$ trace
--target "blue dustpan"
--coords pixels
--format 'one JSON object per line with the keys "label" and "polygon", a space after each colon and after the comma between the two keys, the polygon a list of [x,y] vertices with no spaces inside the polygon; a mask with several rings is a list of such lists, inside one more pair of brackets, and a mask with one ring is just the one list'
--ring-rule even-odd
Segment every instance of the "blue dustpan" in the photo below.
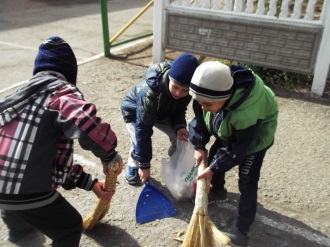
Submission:
{"label": "blue dustpan", "polygon": [[168,217],[176,216],[176,211],[174,207],[169,200],[159,189],[154,186],[150,184],[149,179],[146,180],[145,186],[141,192],[136,207],[136,223],[140,224]]}

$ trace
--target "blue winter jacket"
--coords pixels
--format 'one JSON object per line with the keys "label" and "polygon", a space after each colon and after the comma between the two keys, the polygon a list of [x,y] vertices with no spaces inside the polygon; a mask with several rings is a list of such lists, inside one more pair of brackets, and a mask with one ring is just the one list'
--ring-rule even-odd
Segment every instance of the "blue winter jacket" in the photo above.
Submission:
{"label": "blue winter jacket", "polygon": [[121,104],[121,109],[123,117],[126,123],[135,122],[136,126],[135,131],[137,144],[134,148],[132,157],[140,163],[140,168],[145,169],[150,168],[150,161],[152,158],[152,144],[151,139],[153,132],[153,126],[158,120],[169,119],[173,129],[175,132],[181,128],[186,128],[186,123],[185,116],[188,105],[191,99],[190,94],[176,101],[171,95],[169,91],[169,78],[168,74],[172,65],[172,62],[163,62],[161,63],[155,64],[147,69],[145,79],[136,84],[124,98]]}

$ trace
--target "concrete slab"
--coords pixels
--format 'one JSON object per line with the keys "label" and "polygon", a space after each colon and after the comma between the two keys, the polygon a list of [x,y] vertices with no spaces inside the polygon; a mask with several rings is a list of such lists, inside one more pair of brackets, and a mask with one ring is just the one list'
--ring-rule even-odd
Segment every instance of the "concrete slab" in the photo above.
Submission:
{"label": "concrete slab", "polygon": [[[0,90],[22,81],[27,80],[31,77],[34,61],[39,45],[45,38],[56,35],[61,37],[69,43],[77,56],[78,62],[87,59],[103,52],[103,43],[102,24],[100,10],[100,2],[93,0],[62,0],[52,1],[30,0],[1,0],[0,17],[0,72],[1,76]],[[114,36],[120,30],[142,9],[148,4],[149,0],[141,0],[137,1],[133,0],[113,0],[107,1],[108,11],[108,21],[110,38]],[[153,8],[151,6],[140,18],[119,37],[117,41],[125,40],[145,33],[152,32],[152,28]]]}

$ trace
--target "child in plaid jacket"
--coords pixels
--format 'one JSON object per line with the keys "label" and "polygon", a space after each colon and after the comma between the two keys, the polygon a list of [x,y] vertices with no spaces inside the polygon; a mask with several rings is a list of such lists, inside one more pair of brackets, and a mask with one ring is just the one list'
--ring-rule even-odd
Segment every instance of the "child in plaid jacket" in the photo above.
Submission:
{"label": "child in plaid jacket", "polygon": [[66,189],[70,189],[78,187],[87,190],[92,190],[99,197],[103,199],[109,199],[114,195],[114,191],[109,193],[102,190],[103,183],[84,171],[80,165],[73,165],[73,139],[78,139],[80,146],[85,150],[89,150],[102,161],[103,171],[107,175],[106,165],[111,161],[118,161],[121,167],[117,170],[118,175],[122,169],[122,159],[115,149],[117,145],[117,139],[109,124],[102,122],[100,118],[96,116],[97,111],[95,105],[84,100],[83,95],[76,86],[77,70],[77,64],[75,56],[69,45],[62,39],[58,37],[52,37],[41,43],[36,60],[32,79],[25,85],[6,97],[0,104],[0,206],[3,220],[9,228],[8,240],[16,242],[32,229],[36,228],[53,240],[53,246],[79,246],[82,229],[82,218],[76,209],[60,195],[56,188],[60,186]]}

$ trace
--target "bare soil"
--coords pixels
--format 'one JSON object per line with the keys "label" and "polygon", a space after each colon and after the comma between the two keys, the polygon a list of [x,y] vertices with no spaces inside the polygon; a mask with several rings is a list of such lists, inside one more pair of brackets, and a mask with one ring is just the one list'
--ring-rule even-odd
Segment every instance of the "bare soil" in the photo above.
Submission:
{"label": "bare soil", "polygon": [[[275,143],[266,155],[259,185],[259,199],[257,216],[251,230],[250,247],[272,247],[295,246],[303,247],[330,246],[330,200],[329,181],[330,107],[330,97],[327,91],[322,99],[311,98],[308,91],[290,91],[280,88],[274,88],[277,98],[280,111]],[[173,238],[183,239],[192,215],[193,203],[175,201],[161,179],[161,159],[167,156],[168,138],[163,134],[155,129],[153,141],[153,153],[151,182],[168,196],[177,210],[176,216],[139,225],[135,223],[135,206],[143,186],[130,186],[124,180],[124,172],[118,177],[117,192],[112,200],[108,214],[91,232],[84,233],[81,240],[81,247],[100,246],[158,247],[162,246],[171,247],[180,246],[181,242]],[[128,57],[120,59],[101,58],[79,66],[78,86],[85,95],[86,100],[94,102],[98,108],[98,115],[111,124],[118,137],[118,150],[126,161],[130,144],[119,108],[122,98],[134,84],[143,79],[146,69],[152,62],[152,48],[150,43],[134,47],[123,52]],[[221,205],[210,205],[209,210],[209,217],[222,232],[234,225],[237,217],[237,207],[239,198],[237,168],[233,168],[226,176],[226,186],[229,193],[229,202]],[[94,210],[97,199],[93,193],[80,190],[65,191],[60,189],[61,193],[75,206],[84,217]],[[51,246],[51,240],[38,232],[34,232],[15,245],[2,240],[6,237],[6,228],[0,219],[0,246]],[[87,171],[95,175],[100,179],[104,178],[100,162],[90,153],[83,150],[76,143],[76,159],[85,166]],[[171,60],[178,56],[178,52],[166,51],[166,59]],[[190,107],[187,117],[189,121],[193,116]]]}

